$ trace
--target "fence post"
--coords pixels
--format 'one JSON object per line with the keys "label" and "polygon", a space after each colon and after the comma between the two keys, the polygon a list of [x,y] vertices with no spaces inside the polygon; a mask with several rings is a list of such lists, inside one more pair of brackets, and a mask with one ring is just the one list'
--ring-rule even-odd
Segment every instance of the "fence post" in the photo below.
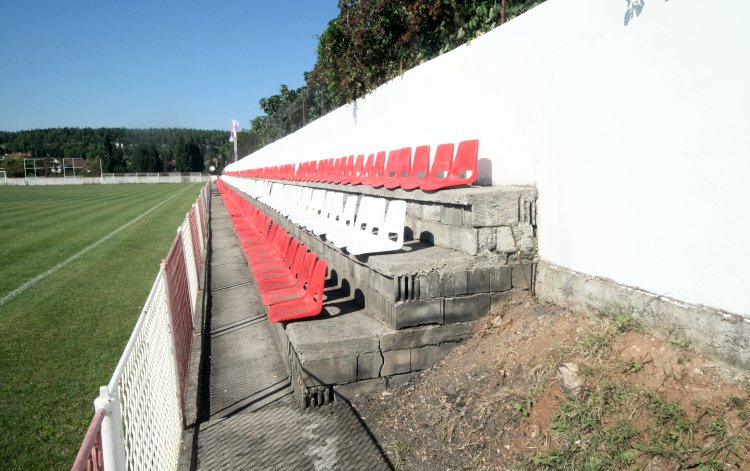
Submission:
{"label": "fence post", "polygon": [[100,396],[94,401],[96,409],[100,408],[106,411],[101,430],[103,462],[105,470],[112,471],[126,471],[124,443],[122,433],[122,418],[120,402],[116,395],[110,395],[107,385],[100,388]]}

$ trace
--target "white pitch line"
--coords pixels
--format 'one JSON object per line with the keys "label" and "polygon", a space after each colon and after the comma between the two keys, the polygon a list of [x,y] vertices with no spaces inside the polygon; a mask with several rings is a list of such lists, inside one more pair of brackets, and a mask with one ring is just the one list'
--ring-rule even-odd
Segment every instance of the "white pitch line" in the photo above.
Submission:
{"label": "white pitch line", "polygon": [[38,275],[12,291],[0,299],[0,306],[17,296],[29,288],[32,287],[47,277],[55,273],[69,264],[113,237],[120,232],[141,219],[159,207],[188,189],[187,187],[181,191],[167,198],[117,229],[56,265],[45,272]]}

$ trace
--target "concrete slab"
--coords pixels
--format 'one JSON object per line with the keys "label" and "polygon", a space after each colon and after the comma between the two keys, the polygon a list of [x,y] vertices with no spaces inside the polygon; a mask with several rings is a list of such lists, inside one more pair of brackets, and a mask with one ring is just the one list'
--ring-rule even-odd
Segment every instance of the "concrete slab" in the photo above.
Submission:
{"label": "concrete slab", "polygon": [[359,353],[379,351],[379,337],[392,330],[383,323],[375,319],[364,309],[339,316],[314,318],[308,321],[291,323],[286,326],[287,335],[291,343],[301,360],[316,360],[355,355]]}
{"label": "concrete slab", "polygon": [[212,290],[223,289],[228,287],[253,282],[253,277],[250,269],[246,264],[239,263],[235,264],[227,264],[219,270],[213,269],[211,282],[212,286]]}
{"label": "concrete slab", "polygon": [[382,453],[362,426],[358,416],[343,402],[335,402],[328,407],[302,410],[296,408],[289,396],[271,406],[253,413],[243,413],[227,418],[201,424],[197,469],[208,470],[347,470],[357,469],[377,471],[392,469]]}
{"label": "concrete slab", "polygon": [[212,328],[215,329],[228,325],[236,323],[246,319],[253,319],[259,316],[265,316],[267,310],[260,301],[260,296],[254,284],[249,283],[247,284],[234,286],[214,293],[213,298],[213,310],[226,312],[220,317],[214,317],[212,320]]}

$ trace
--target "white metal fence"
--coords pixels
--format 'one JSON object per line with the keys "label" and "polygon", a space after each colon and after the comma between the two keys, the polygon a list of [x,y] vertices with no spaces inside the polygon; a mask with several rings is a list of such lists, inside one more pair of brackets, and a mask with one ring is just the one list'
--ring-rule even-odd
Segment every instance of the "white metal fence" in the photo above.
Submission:
{"label": "white metal fence", "polygon": [[96,411],[73,466],[73,470],[140,470],[144,469],[171,470],[176,469],[182,432],[185,421],[184,404],[195,314],[201,309],[198,304],[200,267],[205,257],[210,186],[206,185],[178,230],[175,241],[160,269],[143,309],[109,384],[100,388],[100,395],[94,402]]}

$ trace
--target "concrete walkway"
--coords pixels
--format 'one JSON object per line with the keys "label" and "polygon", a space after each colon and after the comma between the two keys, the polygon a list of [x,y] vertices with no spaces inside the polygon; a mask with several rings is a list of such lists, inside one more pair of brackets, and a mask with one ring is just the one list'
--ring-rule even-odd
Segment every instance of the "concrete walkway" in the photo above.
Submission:
{"label": "concrete walkway", "polygon": [[222,200],[214,190],[212,199],[210,283],[211,309],[207,317],[206,328],[210,333],[209,349],[210,365],[203,365],[204,370],[208,369],[208,391],[200,405],[202,416],[209,418],[195,427],[194,470],[286,470],[387,470],[392,468],[357,415],[346,402],[336,401],[330,406],[301,410],[293,399],[289,376],[273,340],[263,305]]}

